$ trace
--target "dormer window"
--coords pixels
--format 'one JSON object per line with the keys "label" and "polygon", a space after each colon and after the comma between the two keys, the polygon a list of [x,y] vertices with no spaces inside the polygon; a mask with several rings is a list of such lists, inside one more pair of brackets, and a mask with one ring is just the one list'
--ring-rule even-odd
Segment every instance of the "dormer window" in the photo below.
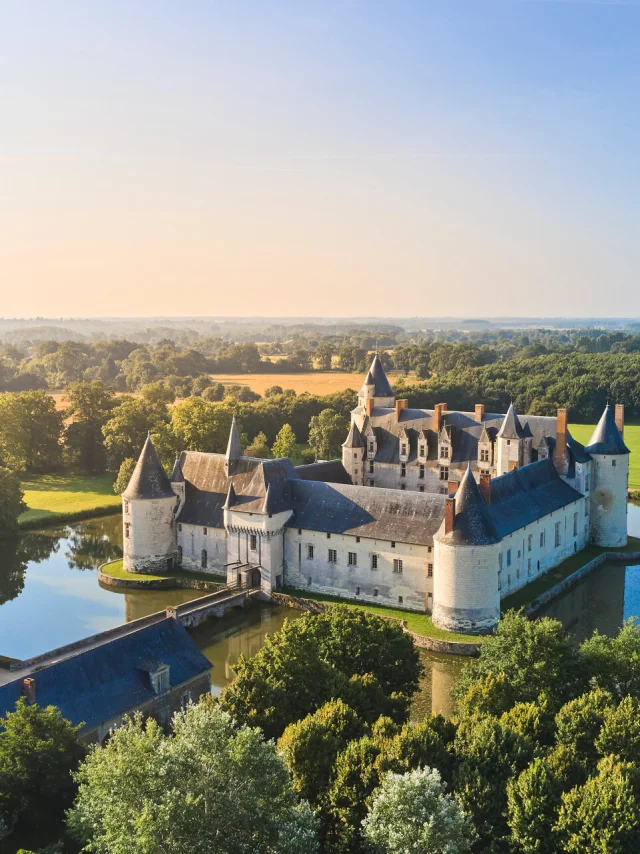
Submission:
{"label": "dormer window", "polygon": [[401,451],[402,455],[406,455],[407,453],[407,447],[406,443],[403,443],[401,447]]}
{"label": "dormer window", "polygon": [[374,444],[371,440],[369,443],[369,453],[373,453],[374,451]]}
{"label": "dormer window", "polygon": [[419,455],[420,457],[424,457],[425,455],[425,449],[424,445],[420,445],[419,450]]}
{"label": "dormer window", "polygon": [[487,449],[481,449],[480,452],[480,461],[483,462],[489,462],[489,450]]}
{"label": "dormer window", "polygon": [[444,444],[441,448],[440,453],[440,457],[443,459],[449,459],[449,446]]}

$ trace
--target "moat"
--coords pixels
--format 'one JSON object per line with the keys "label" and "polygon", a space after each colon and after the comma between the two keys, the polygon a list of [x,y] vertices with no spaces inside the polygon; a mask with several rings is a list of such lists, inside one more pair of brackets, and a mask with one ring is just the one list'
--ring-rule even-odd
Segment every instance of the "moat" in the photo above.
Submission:
{"label": "moat", "polygon": [[[167,604],[179,604],[195,597],[193,591],[116,591],[100,587],[96,578],[98,565],[121,555],[122,531],[120,516],[114,515],[24,534],[14,541],[3,542],[0,551],[0,655],[16,658],[26,658],[163,609]],[[615,633],[626,618],[640,615],[640,566],[605,564],[544,610],[544,614],[557,618],[581,640],[596,629],[605,634]],[[192,633],[193,639],[213,664],[212,679],[215,692],[230,681],[232,665],[240,654],[252,655],[261,647],[267,634],[278,629],[286,618],[299,618],[301,611],[264,604],[229,615],[221,620],[209,620]],[[464,661],[421,651],[425,672],[420,692],[415,701],[416,717],[431,710],[447,712],[450,707],[449,694]],[[640,536],[640,506],[629,505],[629,534]]]}

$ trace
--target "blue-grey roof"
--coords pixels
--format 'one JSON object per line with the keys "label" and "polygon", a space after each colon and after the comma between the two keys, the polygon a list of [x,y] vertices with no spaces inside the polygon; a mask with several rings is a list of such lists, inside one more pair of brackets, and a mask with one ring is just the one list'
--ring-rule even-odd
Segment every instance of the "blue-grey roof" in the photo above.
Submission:
{"label": "blue-grey roof", "polygon": [[525,433],[518,417],[513,403],[511,403],[506,414],[497,437],[510,439],[525,438]]}
{"label": "blue-grey roof", "polygon": [[[160,662],[170,667],[169,678],[171,687],[176,687],[210,670],[211,664],[195,645],[188,633],[177,621],[169,618],[31,673],[29,677],[35,680],[35,699],[39,706],[55,705],[74,726],[84,721],[84,731],[90,731],[106,721],[141,705],[155,696],[149,677],[149,662]],[[0,687],[0,716],[14,710],[16,702],[23,694],[23,677]]]}
{"label": "blue-grey roof", "polygon": [[352,449],[361,449],[365,447],[365,442],[360,431],[355,422],[352,422],[349,431],[347,438],[341,447]]}
{"label": "blue-grey roof", "polygon": [[304,480],[320,481],[328,483],[352,484],[351,479],[344,466],[341,460],[330,460],[297,466],[295,469],[297,475]]}
{"label": "blue-grey roof", "polygon": [[455,495],[455,513],[453,529],[448,533],[442,535],[442,542],[453,545],[475,546],[488,545],[498,543],[500,539],[487,505],[469,466],[462,479]]}
{"label": "blue-grey roof", "polygon": [[289,527],[332,533],[342,533],[382,540],[427,545],[433,544],[433,535],[439,528],[443,518],[445,495],[434,494],[310,481],[300,479],[290,481],[295,512],[288,523]]}
{"label": "blue-grey roof", "polygon": [[150,437],[148,435],[129,483],[123,494],[123,498],[131,500],[175,497],[170,481],[161,463]]}
{"label": "blue-grey roof", "polygon": [[586,451],[584,446],[579,442],[567,431],[567,445],[575,461],[579,463],[585,463],[591,460],[590,456]]}
{"label": "blue-grey roof", "polygon": [[394,395],[381,362],[377,354],[376,354],[373,360],[365,381],[365,385],[374,385],[374,396],[379,397],[393,397]]}
{"label": "blue-grey roof", "polygon": [[626,446],[616,424],[609,405],[607,405],[585,449],[590,454],[602,454],[619,455],[630,454],[629,450]]}
{"label": "blue-grey roof", "polygon": [[559,509],[580,499],[582,495],[570,486],[559,476],[551,459],[545,459],[512,471],[491,480],[491,496],[490,513],[497,532],[503,537]]}

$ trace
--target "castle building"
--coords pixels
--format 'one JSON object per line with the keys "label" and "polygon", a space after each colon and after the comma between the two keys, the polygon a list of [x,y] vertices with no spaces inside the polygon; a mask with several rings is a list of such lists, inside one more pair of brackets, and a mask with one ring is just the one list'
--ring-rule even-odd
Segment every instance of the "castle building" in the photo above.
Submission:
{"label": "castle building", "polygon": [[243,456],[237,425],[233,420],[226,454],[182,452],[168,478],[148,437],[128,488],[123,492],[124,568],[132,572],[161,572],[175,566],[226,576],[227,582],[260,586],[264,594],[286,587],[430,613],[436,625],[447,630],[474,633],[490,631],[499,618],[501,600],[591,543],[613,547],[627,543],[628,450],[623,442],[624,412],[619,404],[613,414],[607,406],[586,448],[568,432],[566,409],[559,409],[556,418],[518,414],[512,403],[506,414],[487,414],[479,403],[472,412],[449,411],[444,403],[430,410],[409,409],[406,400],[396,400],[381,363],[376,355],[360,392],[340,460],[295,466],[287,459],[265,460]]}

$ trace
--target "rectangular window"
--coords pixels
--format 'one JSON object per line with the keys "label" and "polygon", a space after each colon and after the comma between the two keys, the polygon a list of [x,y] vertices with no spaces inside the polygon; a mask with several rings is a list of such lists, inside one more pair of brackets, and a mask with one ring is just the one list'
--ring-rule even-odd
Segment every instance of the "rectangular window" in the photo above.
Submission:
{"label": "rectangular window", "polygon": [[589,486],[590,480],[589,475],[586,475],[585,482],[585,491],[589,491]]}
{"label": "rectangular window", "polygon": [[356,543],[360,543],[360,537],[358,536],[356,536]]}
{"label": "rectangular window", "polygon": [[544,547],[545,543],[545,533],[546,532],[542,531],[539,538],[539,543],[540,547]]}
{"label": "rectangular window", "polygon": [[401,463],[401,477],[405,477],[406,475],[406,463]]}
{"label": "rectangular window", "polygon": [[617,464],[617,461],[614,459],[612,459],[612,465],[614,468]]}
{"label": "rectangular window", "polygon": [[370,487],[374,487],[375,483],[376,482],[372,479],[369,480],[369,485]]}
{"label": "rectangular window", "polygon": [[369,463],[369,473],[372,474],[374,473],[374,463],[375,462],[371,461]]}
{"label": "rectangular window", "polygon": [[407,454],[407,445],[404,443],[403,442],[401,449],[401,453],[403,456]]}
{"label": "rectangular window", "polygon": [[530,557],[528,560],[528,576],[531,576],[532,568],[532,561]]}
{"label": "rectangular window", "polygon": [[203,549],[201,553],[201,567],[206,569],[207,565],[207,551]]}
{"label": "rectangular window", "polygon": [[395,541],[391,541],[391,548],[395,548],[396,546],[396,545]]}
{"label": "rectangular window", "polygon": [[360,587],[357,587],[356,590],[356,596],[360,595]]}
{"label": "rectangular window", "polygon": [[532,547],[533,540],[533,536],[534,535],[530,534],[528,536],[528,551],[532,551],[533,545]]}
{"label": "rectangular window", "polygon": [[424,485],[420,485],[419,487],[419,491],[423,493],[424,493],[425,489]]}
{"label": "rectangular window", "polygon": [[402,482],[400,488],[402,490],[406,490],[406,483]]}
{"label": "rectangular window", "polygon": [[357,564],[357,553],[353,552],[348,552],[348,565],[351,566],[356,566]]}
{"label": "rectangular window", "polygon": [[328,531],[326,535],[327,539],[330,539],[331,535],[330,531],[329,533]]}
{"label": "rectangular window", "polygon": [[125,523],[125,537],[128,538],[130,537],[130,523]]}
{"label": "rectangular window", "polygon": [[182,532],[182,524],[180,524],[182,523],[178,524],[178,531],[181,532]]}
{"label": "rectangular window", "polygon": [[447,445],[443,445],[442,447],[441,445],[440,455],[441,459],[449,459],[449,448]]}
{"label": "rectangular window", "polygon": [[129,511],[129,503],[126,499],[124,502],[124,509],[125,513],[128,513]]}
{"label": "rectangular window", "polygon": [[511,549],[508,549],[506,555],[506,562],[507,566],[511,566]]}
{"label": "rectangular window", "polygon": [[500,569],[498,572],[498,590],[501,591],[502,587],[502,573]]}
{"label": "rectangular window", "polygon": [[370,565],[372,570],[376,570],[378,567],[378,555],[376,554],[371,554],[370,559],[371,557],[371,563]]}
{"label": "rectangular window", "polygon": [[420,464],[419,467],[419,477],[420,479],[424,479],[425,473],[425,468],[424,464]]}
{"label": "rectangular window", "polygon": [[307,548],[307,557],[309,560],[313,560],[314,556],[314,545],[308,543]]}
{"label": "rectangular window", "polygon": [[555,526],[555,547],[559,547],[561,543],[561,523],[556,521]]}
{"label": "rectangular window", "polygon": [[398,598],[398,604],[402,605],[403,603],[403,598],[404,597],[400,596]]}
{"label": "rectangular window", "polygon": [[205,526],[203,529],[203,535],[207,535],[207,529]]}
{"label": "rectangular window", "polygon": [[420,457],[424,457],[425,455],[425,449],[424,445],[420,445],[419,448],[419,455]]}
{"label": "rectangular window", "polygon": [[449,477],[449,468],[447,467],[441,467],[440,470],[440,480],[444,481],[448,481]]}
{"label": "rectangular window", "polygon": [[509,573],[507,576],[507,587],[510,587],[511,583],[511,576]]}
{"label": "rectangular window", "polygon": [[373,442],[369,442],[369,453],[374,453],[374,444]]}
{"label": "rectangular window", "polygon": [[253,552],[257,549],[257,537],[255,534],[251,534],[250,537],[250,547]]}
{"label": "rectangular window", "polygon": [[333,549],[329,549],[328,552],[328,562],[331,563],[337,563],[337,551]]}
{"label": "rectangular window", "polygon": [[312,582],[312,576],[308,576],[307,581],[308,586],[311,586]]}
{"label": "rectangular window", "polygon": [[573,524],[573,537],[577,536],[578,532],[578,513],[574,511]]}
{"label": "rectangular window", "polygon": [[434,564],[430,563],[428,565],[428,576],[429,578],[433,577],[433,565]]}
{"label": "rectangular window", "polygon": [[302,529],[298,529],[298,535],[300,536],[302,533]]}
{"label": "rectangular window", "polygon": [[376,588],[374,588],[373,595],[375,597],[379,596],[378,595],[378,589]]}
{"label": "rectangular window", "polygon": [[393,572],[398,574],[402,574],[403,568],[403,561],[400,559],[394,559],[393,564]]}
{"label": "rectangular window", "polygon": [[487,449],[481,449],[480,454],[480,461],[483,462],[489,462],[489,450]]}

